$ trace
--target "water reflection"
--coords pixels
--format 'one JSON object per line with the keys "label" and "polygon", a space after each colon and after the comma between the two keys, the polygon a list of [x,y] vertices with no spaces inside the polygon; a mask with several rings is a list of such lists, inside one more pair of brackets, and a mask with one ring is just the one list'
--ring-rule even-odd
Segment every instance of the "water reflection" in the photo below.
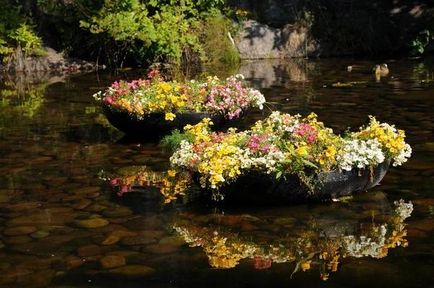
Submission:
{"label": "water reflection", "polygon": [[[186,171],[177,171],[173,170],[159,171],[146,166],[131,166],[120,169],[111,175],[105,173],[101,170],[100,178],[109,182],[111,187],[115,190],[118,196],[122,196],[127,193],[137,193],[156,194],[153,198],[159,198],[163,203],[167,204],[178,199],[179,196],[186,196],[187,190],[192,184],[192,176],[190,172]],[[153,193],[154,190],[157,193]]]}
{"label": "water reflection", "polygon": [[301,218],[281,217],[277,216],[257,217],[250,215],[229,215],[221,214],[199,215],[192,213],[184,213],[175,221],[174,228],[191,247],[202,247],[208,258],[210,265],[215,268],[232,268],[236,266],[244,259],[251,259],[255,269],[266,269],[271,267],[272,263],[296,262],[293,274],[299,270],[306,271],[315,268],[319,270],[321,279],[327,280],[331,271],[336,273],[340,260],[347,257],[365,257],[382,258],[387,256],[388,250],[400,246],[405,247],[409,244],[405,238],[406,232],[404,221],[410,216],[414,206],[401,200],[394,202],[394,208],[388,213],[377,211],[372,211],[372,218],[359,218],[355,212],[346,215],[337,221],[331,222],[325,221],[313,213],[308,222],[295,223]]}
{"label": "water reflection", "polygon": [[[47,79],[41,80],[30,79],[24,74],[20,74],[13,77],[6,75],[0,77],[1,81],[0,90],[0,108],[2,112],[2,115],[11,117],[10,122],[17,116],[25,115],[28,118],[33,118],[44,102],[44,94],[48,86],[52,82]],[[5,126],[10,126],[6,119]],[[56,81],[61,81],[61,78],[53,80]],[[5,121],[4,116],[2,120]]]}
{"label": "water reflection", "polygon": [[314,71],[316,66],[314,62],[309,62],[302,59],[301,59],[291,61],[277,60],[245,61],[240,68],[239,73],[243,74],[246,78],[251,80],[257,87],[265,88],[269,88],[274,85],[290,85],[290,82],[307,82]]}

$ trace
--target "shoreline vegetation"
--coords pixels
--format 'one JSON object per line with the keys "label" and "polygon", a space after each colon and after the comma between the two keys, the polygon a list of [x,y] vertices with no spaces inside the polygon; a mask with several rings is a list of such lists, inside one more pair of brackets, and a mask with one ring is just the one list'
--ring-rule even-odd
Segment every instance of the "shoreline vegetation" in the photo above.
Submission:
{"label": "shoreline vegetation", "polygon": [[0,17],[0,69],[8,72],[57,71],[88,71],[108,67],[112,69],[127,67],[147,67],[155,63],[169,63],[175,66],[192,65],[196,66],[213,65],[236,66],[241,59],[314,57],[347,56],[368,57],[417,56],[432,52],[434,32],[434,9],[425,3],[412,2],[399,6],[378,1],[355,4],[347,10],[348,1],[307,1],[292,1],[272,0],[259,3],[247,0],[240,1],[226,0],[197,1],[189,0],[123,0],[119,1],[109,0],[92,1],[78,0],[61,1],[45,0],[36,1],[22,0],[5,0]]}

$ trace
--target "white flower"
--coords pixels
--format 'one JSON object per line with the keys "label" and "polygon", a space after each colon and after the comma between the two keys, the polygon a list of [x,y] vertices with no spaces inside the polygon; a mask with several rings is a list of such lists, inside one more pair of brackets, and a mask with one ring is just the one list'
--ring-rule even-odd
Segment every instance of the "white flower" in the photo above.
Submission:
{"label": "white flower", "polygon": [[249,96],[251,99],[253,104],[252,105],[257,107],[261,110],[263,109],[263,105],[266,101],[264,95],[259,91],[255,89],[251,88],[249,88]]}
{"label": "white flower", "polygon": [[357,139],[351,140],[346,140],[342,149],[336,157],[338,164],[339,169],[347,171],[351,171],[353,168],[357,168],[361,169],[365,168],[369,166],[374,166],[383,162],[385,159],[384,153],[382,152],[381,145],[376,139],[363,140]]}
{"label": "white flower", "polygon": [[393,166],[399,166],[406,162],[411,155],[412,153],[412,149],[409,144],[406,143],[404,149],[402,149],[398,155],[393,158]]}
{"label": "white flower", "polygon": [[170,158],[170,163],[174,166],[192,168],[190,163],[194,163],[194,160],[198,161],[200,159],[198,155],[197,154],[193,152],[193,145],[189,142],[183,139],[180,143],[180,147],[173,154]]}

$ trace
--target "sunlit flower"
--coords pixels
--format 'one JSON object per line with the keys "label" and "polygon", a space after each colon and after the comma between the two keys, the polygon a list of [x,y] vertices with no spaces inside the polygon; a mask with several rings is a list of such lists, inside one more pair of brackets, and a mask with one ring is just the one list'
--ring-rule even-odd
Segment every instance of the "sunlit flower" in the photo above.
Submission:
{"label": "sunlit flower", "polygon": [[166,113],[165,114],[165,120],[172,121],[175,119],[176,115],[174,113],[168,112]]}

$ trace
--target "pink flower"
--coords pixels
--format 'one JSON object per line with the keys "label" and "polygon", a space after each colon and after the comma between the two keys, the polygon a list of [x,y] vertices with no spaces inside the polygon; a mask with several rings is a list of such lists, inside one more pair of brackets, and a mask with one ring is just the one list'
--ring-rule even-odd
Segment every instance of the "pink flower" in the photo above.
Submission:
{"label": "pink flower", "polygon": [[120,83],[117,81],[116,81],[112,83],[111,88],[118,89],[120,87]]}
{"label": "pink flower", "polygon": [[108,97],[104,97],[104,102],[107,104],[112,105],[114,102],[114,100],[112,96],[106,96]]}
{"label": "pink flower", "polygon": [[128,87],[133,90],[137,89],[138,88],[140,83],[140,79],[138,80],[134,80],[128,83]]}
{"label": "pink flower", "polygon": [[317,138],[317,130],[309,124],[305,123],[300,123],[299,126],[294,129],[294,134],[302,137],[305,138],[308,143],[311,144],[315,142]]}
{"label": "pink flower", "polygon": [[250,138],[248,143],[247,145],[249,149],[253,152],[259,152],[266,153],[270,151],[271,147],[271,145],[267,142],[268,138],[268,135],[264,134],[263,135],[253,134]]}
{"label": "pink flower", "polygon": [[213,142],[216,143],[221,142],[224,138],[224,134],[222,133],[213,133],[211,136]]}

